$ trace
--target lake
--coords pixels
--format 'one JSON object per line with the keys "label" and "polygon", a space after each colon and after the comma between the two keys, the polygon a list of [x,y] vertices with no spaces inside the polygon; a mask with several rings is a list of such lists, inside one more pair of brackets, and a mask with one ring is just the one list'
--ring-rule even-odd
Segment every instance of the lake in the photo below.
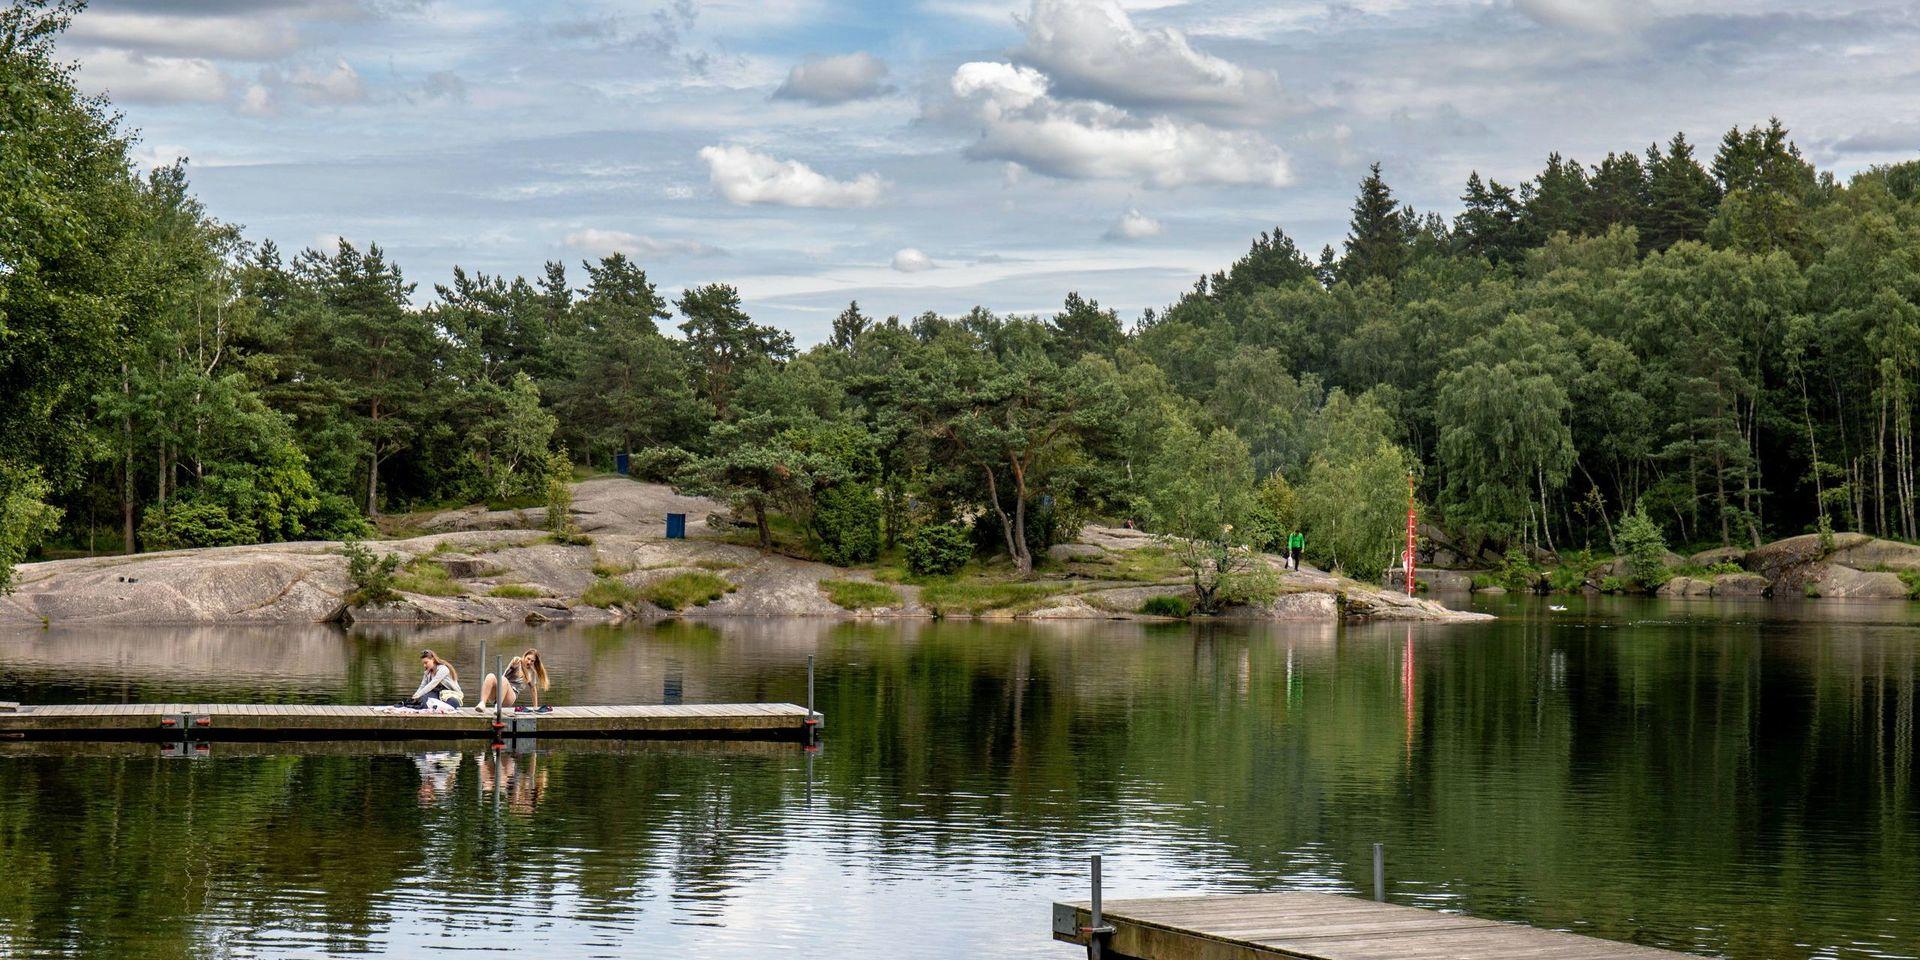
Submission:
{"label": "lake", "polygon": [[1050,901],[1085,896],[1087,855],[1104,853],[1109,897],[1293,889],[1370,890],[1370,844],[1385,843],[1389,899],[1731,958],[1920,957],[1920,790],[1915,750],[1920,621],[1909,604],[1670,602],[1574,597],[1565,613],[1522,598],[1482,602],[1501,621],[1460,626],[867,623],[760,621],[597,628],[382,630],[347,633],[321,627],[0,633],[0,699],[40,702],[229,701],[381,704],[411,693],[422,646],[451,657],[475,696],[480,653],[538,643],[553,668],[556,704],[802,700],[805,657],[816,654],[827,739],[817,754],[790,744],[542,744],[530,755],[395,745],[213,745],[204,759],[162,758],[155,746],[0,745],[0,955],[11,957],[622,956],[1077,957],[1049,939]]}

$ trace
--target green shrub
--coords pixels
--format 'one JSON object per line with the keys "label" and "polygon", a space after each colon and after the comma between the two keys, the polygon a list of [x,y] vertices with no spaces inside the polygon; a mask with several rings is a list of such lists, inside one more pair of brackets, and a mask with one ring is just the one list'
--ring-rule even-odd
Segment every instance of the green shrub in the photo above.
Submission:
{"label": "green shrub", "polygon": [[1920,570],[1899,570],[1897,574],[1907,588],[1907,599],[1920,599]]}
{"label": "green shrub", "polygon": [[629,464],[629,476],[635,479],[663,483],[671,482],[695,459],[694,455],[681,448],[673,446],[661,446],[631,453]]}
{"label": "green shrub", "polygon": [[1707,577],[1741,573],[1746,571],[1739,563],[1724,560],[1713,564],[1704,571]]}
{"label": "green shrub", "polygon": [[465,592],[441,564],[427,557],[418,557],[407,562],[394,580],[394,586],[402,592],[433,596],[456,596]]}
{"label": "green shrub", "polygon": [[738,589],[737,585],[715,574],[703,571],[676,574],[647,584],[641,591],[641,597],[666,610],[677,611],[692,606],[703,606]]}
{"label": "green shrub", "polygon": [[256,542],[255,532],[250,526],[232,518],[225,507],[217,503],[192,499],[180,498],[163,507],[152,508],[147,511],[140,526],[141,540],[148,549],[161,550],[235,545]]}
{"label": "green shrub", "polygon": [[1835,537],[1830,517],[1823,512],[1819,519],[1817,529],[1819,553],[1820,558],[1823,559],[1831,555],[1835,549]]}
{"label": "green shrub", "polygon": [[951,574],[961,569],[973,555],[973,546],[967,531],[956,523],[923,525],[911,535],[905,545],[905,555],[909,572],[917,576],[930,576]]}
{"label": "green shrub", "polygon": [[530,599],[542,597],[543,593],[533,586],[522,584],[501,584],[494,587],[488,592],[488,596],[497,598],[518,599]]}
{"label": "green shrub", "polygon": [[[1027,546],[1031,555],[1038,557],[1044,556],[1048,548],[1057,543],[1063,525],[1050,497],[1028,502],[1025,513],[1025,529]],[[1007,547],[1003,526],[996,511],[988,510],[975,519],[972,530],[973,543],[978,552],[985,556],[1006,553]]]}
{"label": "green shrub", "polygon": [[1142,605],[1139,612],[1146,615],[1179,618],[1187,618],[1191,613],[1191,603],[1183,597],[1171,595],[1149,597]]}
{"label": "green shrub", "polygon": [[583,593],[581,599],[585,604],[604,609],[608,609],[617,606],[633,606],[640,598],[640,593],[631,585],[622,580],[604,577],[595,580]]}
{"label": "green shrub", "polygon": [[395,577],[401,560],[397,554],[376,555],[358,540],[349,540],[342,546],[342,553],[347,558],[349,580],[353,588],[346,600],[353,606],[381,606],[397,602],[400,598],[395,588]]}
{"label": "green shrub", "polygon": [[894,589],[886,585],[869,581],[840,579],[820,580],[820,586],[830,601],[844,609],[855,610],[899,606],[902,598]]}
{"label": "green shrub", "polygon": [[616,578],[635,569],[634,563],[628,562],[614,562],[597,558],[592,567],[593,574],[598,578]]}
{"label": "green shrub", "polygon": [[573,498],[571,487],[573,476],[572,461],[562,446],[548,455],[545,471],[545,488],[546,528],[556,542],[572,544],[581,536],[573,521],[571,513]]}
{"label": "green shrub", "polygon": [[881,546],[881,504],[869,486],[856,483],[843,483],[830,488],[817,497],[811,524],[812,532],[818,543],[820,560],[835,566],[847,566],[869,563],[877,559]]}
{"label": "green shrub", "polygon": [[1617,534],[1622,554],[1626,561],[1628,578],[1640,588],[1650,590],[1664,583],[1670,577],[1663,564],[1667,546],[1660,528],[1644,511],[1642,507],[1638,506],[1623,518]]}
{"label": "green shrub", "polygon": [[314,508],[305,519],[305,536],[313,539],[330,540],[343,540],[363,538],[375,532],[373,526],[359,511],[358,505],[350,498],[340,494],[324,492],[317,495]]}
{"label": "green shrub", "polygon": [[1540,570],[1520,547],[1510,547],[1504,555],[1502,565],[1497,574],[1500,584],[1510,590],[1533,590],[1538,582]]}
{"label": "green shrub", "polygon": [[1627,591],[1628,584],[1621,577],[1609,575],[1602,578],[1599,584],[1599,588],[1603,593],[1612,594],[1619,594]]}
{"label": "green shrub", "polygon": [[1813,582],[1809,582],[1804,585],[1803,594],[1806,598],[1812,599],[1816,599],[1822,596],[1818,583]]}
{"label": "green shrub", "polygon": [[1486,572],[1479,572],[1472,575],[1472,590],[1485,590],[1503,585],[1501,580],[1497,575]]}

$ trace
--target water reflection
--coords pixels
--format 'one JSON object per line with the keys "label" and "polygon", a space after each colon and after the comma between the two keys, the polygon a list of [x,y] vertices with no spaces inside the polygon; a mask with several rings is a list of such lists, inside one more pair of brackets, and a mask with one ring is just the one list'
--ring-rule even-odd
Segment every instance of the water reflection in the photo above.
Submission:
{"label": "water reflection", "polygon": [[[458,658],[533,642],[552,658],[554,703],[803,699],[806,656],[816,654],[829,743],[818,755],[789,744],[665,744],[541,741],[527,753],[434,745],[216,744],[202,760],[165,760],[153,745],[0,745],[0,955],[157,956],[472,952],[578,956],[828,954],[854,958],[901,955],[901,917],[911,917],[913,956],[1067,956],[1047,939],[1046,901],[1081,891],[1084,855],[1105,853],[1111,895],[1370,886],[1369,844],[1387,844],[1391,898],[1729,957],[1915,956],[1920,950],[1920,792],[1914,777],[1916,641],[1898,609],[1838,624],[1635,602],[1576,601],[1576,609],[1461,629],[1393,624],[1249,628],[773,622],[531,632],[466,628],[431,633],[431,646]],[[412,688],[417,632],[297,630],[0,635],[0,699],[384,702]]]}

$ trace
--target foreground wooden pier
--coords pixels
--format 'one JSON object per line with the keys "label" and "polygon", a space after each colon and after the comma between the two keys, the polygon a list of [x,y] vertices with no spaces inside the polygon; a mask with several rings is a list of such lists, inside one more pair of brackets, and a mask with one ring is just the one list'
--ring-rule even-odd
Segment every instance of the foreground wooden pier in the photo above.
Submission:
{"label": "foreground wooden pier", "polygon": [[[1106,960],[1460,960],[1677,960],[1691,955],[1507,923],[1328,894],[1287,892],[1263,894],[1179,897],[1104,901],[1100,923],[1106,929],[1098,955]],[[1091,903],[1054,903],[1053,932],[1055,940],[1085,945],[1090,937]]]}
{"label": "foreground wooden pier", "polygon": [[0,740],[165,741],[192,740],[432,740],[567,737],[629,739],[728,739],[808,741],[824,722],[822,716],[799,705],[780,703],[685,705],[560,706],[547,713],[483,713],[470,708],[456,713],[405,712],[370,706],[163,703],[128,705],[0,705]]}

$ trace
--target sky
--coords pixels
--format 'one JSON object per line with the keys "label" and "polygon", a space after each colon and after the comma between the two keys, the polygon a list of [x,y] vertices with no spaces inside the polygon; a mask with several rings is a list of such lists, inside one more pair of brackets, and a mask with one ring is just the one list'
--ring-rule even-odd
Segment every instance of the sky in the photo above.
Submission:
{"label": "sky", "polygon": [[1278,225],[1310,252],[1341,240],[1355,186],[1375,160],[1403,201],[1451,216],[1470,171],[1512,184],[1533,175],[1551,150],[1587,163],[1685,131],[1707,157],[1723,131],[1780,117],[1811,160],[1839,175],[1920,155],[1920,5],[1910,0],[561,0],[93,0],[61,45],[86,90],[106,93],[141,138],[134,153],[147,166],[187,157],[194,187],[213,215],[290,251],[347,240],[384,247],[428,302],[453,269],[532,277],[558,259],[582,282],[581,260],[624,251],[669,295],[709,281],[737,285],[751,314],[814,343],[851,299],[869,314],[1053,311],[1074,290],[1133,319],[1243,254],[1255,234]]}

